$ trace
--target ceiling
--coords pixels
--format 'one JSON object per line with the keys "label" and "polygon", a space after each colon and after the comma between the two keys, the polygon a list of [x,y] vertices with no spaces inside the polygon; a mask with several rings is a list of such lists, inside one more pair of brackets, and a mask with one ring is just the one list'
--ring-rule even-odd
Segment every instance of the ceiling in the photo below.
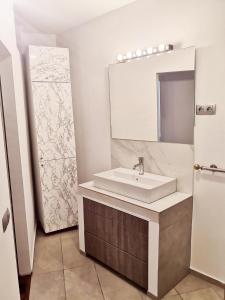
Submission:
{"label": "ceiling", "polygon": [[78,26],[91,20],[97,17],[119,8],[128,4],[134,2],[134,0],[14,0],[14,4],[16,12],[24,19],[32,25],[41,31],[45,33],[59,34],[73,27]]}

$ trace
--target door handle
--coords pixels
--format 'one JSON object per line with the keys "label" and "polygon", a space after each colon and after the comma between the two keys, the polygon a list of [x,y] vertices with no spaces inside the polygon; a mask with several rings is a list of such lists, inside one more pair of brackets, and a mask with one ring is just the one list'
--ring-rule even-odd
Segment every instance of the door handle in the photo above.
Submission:
{"label": "door handle", "polygon": [[10,220],[10,212],[8,208],[7,208],[2,218],[2,221],[3,233],[6,231]]}

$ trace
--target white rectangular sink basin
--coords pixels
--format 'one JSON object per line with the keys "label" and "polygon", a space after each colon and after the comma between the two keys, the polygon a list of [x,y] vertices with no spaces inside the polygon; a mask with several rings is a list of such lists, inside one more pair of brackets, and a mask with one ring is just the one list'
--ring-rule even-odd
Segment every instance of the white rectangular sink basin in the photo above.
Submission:
{"label": "white rectangular sink basin", "polygon": [[96,174],[94,174],[94,186],[101,189],[115,193],[132,198],[149,203],[153,202],[172,193],[176,192],[176,179],[168,177],[145,172],[144,175],[139,175],[138,171],[124,168],[118,168]]}

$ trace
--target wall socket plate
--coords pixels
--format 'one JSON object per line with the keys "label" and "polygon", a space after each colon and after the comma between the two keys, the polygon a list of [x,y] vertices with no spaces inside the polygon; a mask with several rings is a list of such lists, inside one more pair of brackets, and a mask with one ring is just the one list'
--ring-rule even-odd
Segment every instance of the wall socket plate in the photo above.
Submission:
{"label": "wall socket plate", "polygon": [[216,105],[214,104],[210,104],[208,105],[196,105],[196,115],[215,115],[216,113]]}

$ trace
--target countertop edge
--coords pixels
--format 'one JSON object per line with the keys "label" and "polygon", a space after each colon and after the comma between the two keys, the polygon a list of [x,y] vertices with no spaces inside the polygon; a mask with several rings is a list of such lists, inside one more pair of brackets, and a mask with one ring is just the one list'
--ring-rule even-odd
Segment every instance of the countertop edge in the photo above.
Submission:
{"label": "countertop edge", "polygon": [[151,203],[147,203],[131,198],[127,197],[111,192],[98,188],[94,186],[93,181],[89,181],[81,184],[79,184],[78,191],[81,195],[84,188],[85,191],[85,189],[101,194],[105,195],[109,197],[114,198],[145,209],[158,213],[160,213],[166,210],[171,207],[172,207],[185,200],[192,197],[192,195],[190,194],[180,192],[176,192],[169,195]]}

